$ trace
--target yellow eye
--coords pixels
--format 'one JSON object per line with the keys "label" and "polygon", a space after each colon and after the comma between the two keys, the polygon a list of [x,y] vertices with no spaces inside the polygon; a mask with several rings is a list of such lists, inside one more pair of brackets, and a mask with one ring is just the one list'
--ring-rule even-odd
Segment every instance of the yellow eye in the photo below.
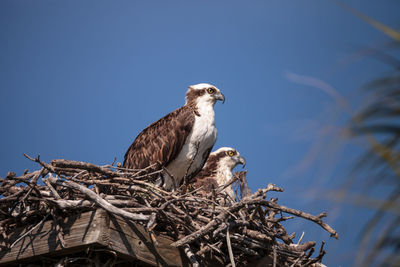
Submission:
{"label": "yellow eye", "polygon": [[228,155],[231,157],[235,154],[234,151],[228,151]]}
{"label": "yellow eye", "polygon": [[207,90],[209,94],[214,94],[215,92],[216,91],[212,88],[208,88]]}

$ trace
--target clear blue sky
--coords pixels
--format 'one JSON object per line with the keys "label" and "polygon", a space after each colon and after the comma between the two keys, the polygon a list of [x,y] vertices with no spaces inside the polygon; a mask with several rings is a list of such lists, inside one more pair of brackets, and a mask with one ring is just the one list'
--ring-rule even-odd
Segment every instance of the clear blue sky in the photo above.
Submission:
{"label": "clear blue sky", "polygon": [[[139,132],[149,124],[184,104],[185,91],[189,85],[204,82],[215,84],[226,96],[225,104],[216,104],[216,123],[218,130],[218,140],[215,147],[231,146],[236,148],[246,157],[249,183],[252,190],[274,183],[285,188],[286,192],[279,195],[280,203],[314,213],[328,211],[327,221],[338,230],[341,238],[337,241],[329,238],[328,234],[316,225],[300,220],[288,225],[288,231],[306,231],[305,240],[327,240],[325,263],[331,266],[351,266],[356,246],[356,235],[367,216],[352,216],[352,214],[367,214],[365,210],[340,206],[314,196],[309,190],[322,191],[332,189],[343,181],[357,149],[321,137],[322,129],[330,130],[344,124],[348,118],[343,112],[336,112],[337,104],[329,95],[311,86],[301,84],[290,78],[295,74],[314,77],[332,86],[353,105],[358,104],[357,87],[388,70],[385,65],[372,59],[354,56],[363,48],[379,46],[390,41],[386,36],[328,0],[270,1],[212,1],[35,1],[1,0],[0,5],[0,177],[12,170],[20,174],[25,169],[38,168],[23,157],[23,152],[32,155],[41,154],[42,159],[65,158],[101,164],[111,163],[115,156],[121,162],[125,151]],[[399,16],[400,2],[393,0],[373,1],[354,0],[345,2],[366,14],[392,27],[400,28]]]}

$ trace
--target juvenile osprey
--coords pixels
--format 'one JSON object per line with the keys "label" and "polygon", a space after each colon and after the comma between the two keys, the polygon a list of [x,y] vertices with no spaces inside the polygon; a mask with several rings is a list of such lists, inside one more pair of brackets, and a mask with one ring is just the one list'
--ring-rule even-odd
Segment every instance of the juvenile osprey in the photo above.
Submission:
{"label": "juvenile osprey", "polygon": [[[214,188],[227,184],[233,177],[232,170],[239,164],[245,165],[245,160],[238,151],[230,147],[223,147],[211,153],[204,167],[200,173],[192,180],[194,188],[200,188],[202,185],[202,192],[209,192]],[[227,193],[233,201],[235,200],[235,196],[232,185],[230,185],[222,191]]]}
{"label": "juvenile osprey", "polygon": [[123,167],[131,169],[142,169],[154,164],[156,165],[150,170],[164,170],[160,177],[163,182],[163,187],[168,190],[175,189],[181,184],[184,178],[189,179],[195,176],[202,168],[208,157],[217,138],[217,130],[215,126],[214,113],[214,106],[217,100],[225,101],[225,98],[218,88],[210,84],[203,83],[195,85],[189,86],[186,95],[186,102],[184,106],[170,113],[164,117],[148,126],[138,135],[125,154]]}

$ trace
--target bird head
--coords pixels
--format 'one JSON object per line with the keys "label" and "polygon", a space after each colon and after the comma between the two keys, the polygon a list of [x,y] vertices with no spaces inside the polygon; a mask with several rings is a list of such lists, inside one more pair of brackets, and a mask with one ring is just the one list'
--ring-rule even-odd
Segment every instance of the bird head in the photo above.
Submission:
{"label": "bird head", "polygon": [[225,98],[224,96],[218,88],[210,84],[206,83],[201,83],[199,84],[193,85],[189,86],[189,87],[186,94],[186,104],[193,103],[208,103],[214,105],[218,100],[223,102],[224,104]]}
{"label": "bird head", "polygon": [[210,154],[210,156],[213,156],[220,157],[219,162],[219,166],[224,166],[228,168],[231,170],[237,166],[238,164],[242,164],[244,168],[246,163],[245,158],[241,156],[239,152],[235,149],[230,147],[222,147],[215,151]]}

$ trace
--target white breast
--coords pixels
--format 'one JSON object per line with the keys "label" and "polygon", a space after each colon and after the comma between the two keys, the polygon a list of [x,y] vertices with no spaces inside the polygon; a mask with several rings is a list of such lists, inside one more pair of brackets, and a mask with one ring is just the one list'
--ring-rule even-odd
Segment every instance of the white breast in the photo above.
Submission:
{"label": "white breast", "polygon": [[[207,150],[211,150],[216,141],[217,135],[217,130],[215,126],[214,113],[213,106],[199,108],[200,117],[196,115],[193,128],[186,141],[181,151],[175,160],[173,161],[166,167],[168,171],[175,179],[178,186],[186,175],[190,176],[193,173],[202,168],[205,162],[203,155]],[[173,181],[168,177],[164,182],[164,187],[167,189],[173,189]]]}
{"label": "white breast", "polygon": [[217,181],[219,186],[224,185],[231,179],[233,178],[232,171],[230,169],[226,168],[222,169],[224,170],[217,170]]}
{"label": "white breast", "polygon": [[[232,170],[229,168],[223,168],[222,170],[218,170],[217,173],[217,182],[219,186],[222,186],[228,183],[233,177]],[[222,192],[226,192],[232,199],[233,200],[235,200],[235,195],[234,193],[232,183],[231,185],[225,188]]]}

